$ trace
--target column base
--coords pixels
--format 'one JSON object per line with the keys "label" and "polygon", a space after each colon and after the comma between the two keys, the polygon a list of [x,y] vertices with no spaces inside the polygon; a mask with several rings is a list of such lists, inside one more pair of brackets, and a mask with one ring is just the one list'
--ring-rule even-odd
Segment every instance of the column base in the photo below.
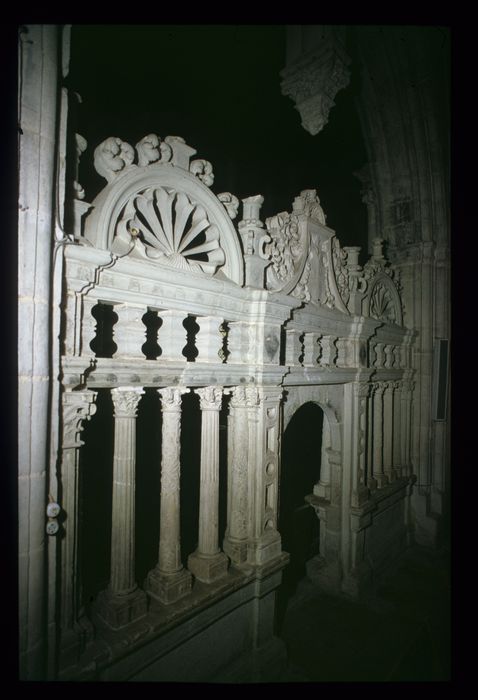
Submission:
{"label": "column base", "polygon": [[378,484],[377,479],[373,478],[369,478],[367,481],[367,487],[369,488],[370,492],[374,491],[378,488]]}
{"label": "column base", "polygon": [[399,475],[397,472],[398,471],[394,468],[387,472],[387,474],[389,483],[396,481]]}
{"label": "column base", "polygon": [[360,485],[357,490],[352,492],[351,503],[352,507],[359,507],[368,501],[370,494],[369,488],[362,485]]}
{"label": "column base", "polygon": [[167,573],[163,572],[157,568],[149,572],[146,581],[145,588],[148,595],[166,605],[175,602],[190,593],[192,588],[192,576],[190,572],[184,568],[177,572],[171,573]]}
{"label": "column base", "polygon": [[248,543],[248,554],[247,561],[251,564],[259,565],[272,560],[280,556],[282,552],[281,539],[280,535],[277,530],[272,530],[265,534],[259,539]]}
{"label": "column base", "polygon": [[205,583],[210,583],[226,575],[229,563],[228,557],[222,552],[210,556],[201,554],[196,551],[188,557],[188,568],[197,579]]}
{"label": "column base", "polygon": [[376,476],[377,488],[382,488],[388,485],[389,481],[388,476],[384,474],[380,474]]}
{"label": "column base", "polygon": [[237,564],[241,564],[247,561],[247,541],[243,540],[238,540],[230,539],[226,537],[223,542],[223,550],[233,563]]}
{"label": "column base", "polygon": [[135,621],[146,615],[148,606],[147,597],[143,590],[137,589],[130,593],[123,595],[116,594],[108,589],[99,594],[94,606],[97,615],[106,625],[115,630],[123,628]]}

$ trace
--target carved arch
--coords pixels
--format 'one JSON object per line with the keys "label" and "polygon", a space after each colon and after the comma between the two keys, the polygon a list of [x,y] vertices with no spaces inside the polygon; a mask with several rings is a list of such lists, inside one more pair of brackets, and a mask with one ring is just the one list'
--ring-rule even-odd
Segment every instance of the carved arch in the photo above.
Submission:
{"label": "carved arch", "polygon": [[[158,210],[157,198],[170,198],[169,208],[177,208],[172,215],[178,217],[177,202],[182,196],[181,205],[190,208],[190,212],[194,217],[194,211],[204,213],[202,231],[206,230],[206,248],[214,252],[206,263],[204,271],[211,274],[218,268],[230,280],[241,286],[243,282],[243,257],[238,236],[222,203],[195,175],[169,164],[156,163],[142,167],[132,166],[107,185],[93,201],[93,208],[85,222],[85,239],[97,248],[111,250],[122,253],[127,251],[125,225],[137,212],[137,200],[142,197],[144,206],[154,212]],[[141,246],[137,245],[136,257],[153,257],[140,253]]]}
{"label": "carved arch", "polygon": [[318,406],[324,412],[324,418],[328,421],[330,432],[331,448],[334,452],[341,453],[342,449],[341,424],[339,419],[338,412],[328,400],[323,400],[315,396],[302,396],[298,395],[290,404],[286,402],[283,406],[284,411],[283,416],[283,433],[287,428],[291,419],[302,406],[308,403],[312,403]]}

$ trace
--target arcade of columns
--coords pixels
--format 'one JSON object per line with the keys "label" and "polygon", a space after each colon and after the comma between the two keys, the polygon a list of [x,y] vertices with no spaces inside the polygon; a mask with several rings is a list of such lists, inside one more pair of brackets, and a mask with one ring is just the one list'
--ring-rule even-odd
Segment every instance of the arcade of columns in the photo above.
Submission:
{"label": "arcade of columns", "polygon": [[[143,166],[133,164],[133,148],[118,139],[109,139],[95,150],[95,165],[109,182],[64,253],[66,322],[63,373],[62,507],[68,514],[61,543],[61,620],[60,667],[67,678],[82,666],[82,654],[101,667],[104,650],[97,640],[109,630],[128,637],[134,646],[135,625],[143,620],[146,635],[154,638],[166,618],[180,623],[185,612],[221,593],[265,571],[280,571],[288,561],[277,530],[283,412],[298,409],[303,389],[326,411],[320,480],[308,498],[322,522],[321,537],[324,568],[340,566],[335,588],[355,594],[361,589],[360,574],[367,551],[366,531],[383,504],[407,497],[412,479],[410,449],[413,372],[410,368],[410,349],[415,333],[402,327],[399,290],[377,239],[372,257],[363,269],[358,264],[358,248],[343,248],[327,225],[316,191],[306,189],[294,201],[293,210],[260,222],[261,196],[245,199],[239,228],[244,254],[232,225],[239,203],[227,192],[215,197],[206,183],[213,169],[207,161],[189,161],[193,150],[178,138],[149,136],[135,147]],[[95,420],[97,389],[110,389],[114,420],[110,580],[87,613],[82,599],[79,554],[79,501],[80,436],[85,420]],[[141,588],[135,574],[135,499],[136,423],[140,402],[146,388],[155,388],[162,411],[160,514],[157,562]],[[189,392],[198,396],[201,426],[198,544],[183,566],[180,525],[182,397]],[[223,542],[219,542],[219,415],[226,395],[228,399],[227,525]],[[111,335],[115,351],[95,353],[99,314],[109,307],[117,318]],[[162,320],[156,335],[159,357],[146,359],[147,311]],[[185,321],[192,316],[197,327],[192,340],[187,334]],[[111,170],[112,155],[122,162],[119,172]],[[334,397],[329,401],[320,393],[332,386]],[[266,626],[272,636],[273,607]],[[193,341],[195,357],[185,351]],[[115,659],[114,644],[105,657]],[[400,523],[406,538],[407,522]]]}

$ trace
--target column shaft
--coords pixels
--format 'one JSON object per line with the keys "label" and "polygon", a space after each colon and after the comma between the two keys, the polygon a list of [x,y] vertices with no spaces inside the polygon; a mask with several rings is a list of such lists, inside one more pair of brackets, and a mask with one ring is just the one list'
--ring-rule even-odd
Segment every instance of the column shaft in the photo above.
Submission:
{"label": "column shaft", "polygon": [[116,629],[124,626],[146,613],[147,604],[144,592],[137,589],[135,578],[135,466],[136,444],[136,412],[143,390],[136,387],[121,387],[111,391],[114,408],[115,423],[114,438],[112,516],[111,558],[110,583],[108,589],[98,596],[97,609],[98,613],[108,625]]}
{"label": "column shaft", "polygon": [[388,483],[388,477],[384,474],[383,451],[383,397],[384,385],[380,382],[375,386],[374,395],[374,410],[373,439],[374,443],[373,448],[373,463],[374,477],[377,481],[377,486],[380,488]]}
{"label": "column shaft", "polygon": [[393,469],[393,391],[394,393],[393,384],[394,383],[388,382],[384,392],[383,413],[383,457],[384,471],[387,475],[390,482],[396,478],[396,474]]}
{"label": "column shaft", "polygon": [[202,416],[201,425],[201,457],[200,490],[199,527],[198,548],[188,559],[188,567],[199,580],[208,583],[226,574],[228,561],[224,553],[220,552],[218,543],[219,479],[219,413],[222,401],[222,387],[211,386],[196,390],[200,398],[201,412]]}
{"label": "column shaft", "polygon": [[181,395],[190,390],[176,386],[158,390],[162,400],[162,442],[160,531],[158,561],[157,565],[147,576],[146,589],[150,595],[165,604],[172,603],[190,592],[192,582],[190,573],[183,568],[181,560],[180,521],[180,440],[181,418]]}

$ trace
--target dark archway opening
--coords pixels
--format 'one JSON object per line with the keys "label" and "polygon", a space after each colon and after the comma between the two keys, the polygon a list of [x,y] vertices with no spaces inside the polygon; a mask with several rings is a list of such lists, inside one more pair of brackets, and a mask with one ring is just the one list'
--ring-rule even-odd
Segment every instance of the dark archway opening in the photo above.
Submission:
{"label": "dark archway opening", "polygon": [[280,630],[287,607],[292,596],[296,593],[299,583],[306,575],[306,564],[309,559],[319,553],[319,522],[313,510],[305,501],[305,497],[312,492],[320,477],[320,467],[322,443],[322,432],[324,415],[322,409],[315,404],[310,402],[303,405],[293,416],[284,434],[282,442],[281,469],[279,503],[279,530],[282,540],[282,549],[290,554],[290,561],[283,574],[283,580],[278,592],[277,609],[277,625]]}

